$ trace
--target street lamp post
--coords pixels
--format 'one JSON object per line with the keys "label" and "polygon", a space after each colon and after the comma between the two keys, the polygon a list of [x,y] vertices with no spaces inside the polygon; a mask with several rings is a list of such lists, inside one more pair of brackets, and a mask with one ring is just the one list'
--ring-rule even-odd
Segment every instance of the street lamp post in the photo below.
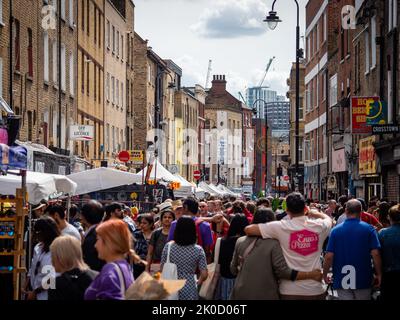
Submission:
{"label": "street lamp post", "polygon": [[265,196],[267,195],[268,185],[268,120],[267,107],[267,102],[263,99],[258,99],[253,102],[253,104],[252,109],[254,114],[258,113],[258,117],[262,118],[260,116],[261,111],[257,112],[257,109],[255,108],[255,104],[259,102],[263,102],[264,104],[265,125],[265,132],[266,130],[265,139],[265,165],[266,163],[265,172]]}
{"label": "street lamp post", "polygon": [[[299,71],[299,59],[303,57],[303,51],[299,48],[300,38],[299,13],[299,5],[297,0],[293,0],[296,4],[297,8],[297,14],[296,37],[296,101],[295,124],[295,176],[296,174],[295,180],[296,192],[299,188],[299,127],[299,119],[300,101],[300,97],[299,93],[300,89],[299,84]],[[274,10],[274,7],[277,0],[273,0],[272,9],[269,13],[264,22],[267,22],[270,29],[274,30],[279,22],[281,21]]]}

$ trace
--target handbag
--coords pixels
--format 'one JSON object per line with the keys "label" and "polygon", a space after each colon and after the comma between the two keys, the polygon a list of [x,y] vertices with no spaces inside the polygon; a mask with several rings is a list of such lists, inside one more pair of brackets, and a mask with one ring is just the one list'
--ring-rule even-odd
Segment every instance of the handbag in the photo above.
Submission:
{"label": "handbag", "polygon": [[199,296],[204,299],[208,300],[212,300],[214,297],[215,292],[218,282],[220,278],[220,265],[218,262],[220,250],[221,238],[218,238],[217,240],[215,249],[214,254],[214,262],[210,264],[207,266],[208,272],[208,276],[201,286],[199,293]]}
{"label": "handbag", "polygon": [[244,262],[247,257],[251,252],[253,250],[258,239],[257,237],[256,239],[252,240],[252,241],[246,249],[243,254],[243,256],[240,256],[239,254],[239,259],[238,272],[240,272],[243,266]]}
{"label": "handbag", "polygon": [[[163,270],[161,275],[161,279],[170,280],[178,280],[178,278],[177,265],[173,263],[170,262],[170,253],[171,247],[173,242],[171,242],[166,245],[168,245],[167,258],[166,262],[163,266]],[[168,297],[168,300],[179,300],[179,292],[176,292]]]}

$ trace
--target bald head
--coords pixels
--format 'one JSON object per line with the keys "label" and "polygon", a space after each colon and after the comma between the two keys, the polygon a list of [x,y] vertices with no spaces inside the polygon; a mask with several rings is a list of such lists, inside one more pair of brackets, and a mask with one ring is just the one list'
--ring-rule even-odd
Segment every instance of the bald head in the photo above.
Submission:
{"label": "bald head", "polygon": [[361,202],[355,199],[351,199],[353,200],[349,200],[346,204],[346,215],[349,216],[360,216],[360,215],[362,211],[362,206]]}

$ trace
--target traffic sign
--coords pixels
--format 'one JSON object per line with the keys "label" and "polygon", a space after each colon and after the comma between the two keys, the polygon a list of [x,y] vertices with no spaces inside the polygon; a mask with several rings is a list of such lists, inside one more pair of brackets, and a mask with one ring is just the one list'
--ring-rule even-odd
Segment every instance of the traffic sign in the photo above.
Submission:
{"label": "traffic sign", "polygon": [[130,159],[130,155],[128,151],[121,151],[118,155],[118,159],[122,162],[128,162]]}
{"label": "traffic sign", "polygon": [[289,181],[289,176],[287,175],[285,175],[284,178],[285,181]]}
{"label": "traffic sign", "polygon": [[200,180],[201,176],[201,172],[199,170],[195,170],[193,173],[193,175],[194,179],[199,180]]}

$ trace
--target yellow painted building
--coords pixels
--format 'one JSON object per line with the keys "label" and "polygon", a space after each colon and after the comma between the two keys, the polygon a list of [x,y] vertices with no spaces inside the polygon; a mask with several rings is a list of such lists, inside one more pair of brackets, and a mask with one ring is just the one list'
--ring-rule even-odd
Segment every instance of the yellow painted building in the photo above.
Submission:
{"label": "yellow painted building", "polygon": [[86,1],[79,1],[77,25],[78,31],[78,65],[77,69],[78,79],[78,86],[77,90],[78,102],[77,106],[78,112],[77,119],[77,123],[81,125],[89,125],[94,127],[94,140],[89,142],[75,142],[75,153],[90,161],[96,166],[100,166],[100,159],[104,158],[104,90],[104,4],[104,0],[88,0]]}

